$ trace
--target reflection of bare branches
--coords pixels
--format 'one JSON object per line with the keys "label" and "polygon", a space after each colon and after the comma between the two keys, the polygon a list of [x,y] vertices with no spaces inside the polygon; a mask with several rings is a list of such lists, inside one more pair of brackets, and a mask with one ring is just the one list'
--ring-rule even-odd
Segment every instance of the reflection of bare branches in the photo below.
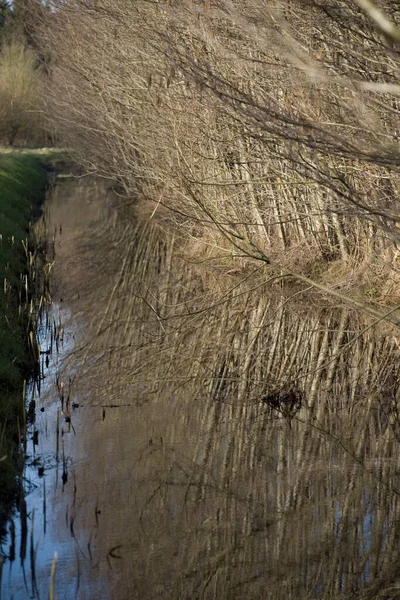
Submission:
{"label": "reflection of bare branches", "polygon": [[[306,306],[303,293],[282,299],[279,286],[271,282],[262,288],[263,272],[253,271],[245,281],[241,273],[219,278],[213,291],[201,284],[207,265],[189,264],[172,247],[176,242],[166,240],[156,224],[131,229],[135,243],[129,265],[107,310],[116,316],[103,331],[96,327],[102,317],[90,301],[86,309],[87,323],[93,322],[92,355],[87,358],[93,405],[109,404],[138,406],[132,440],[124,438],[124,454],[129,456],[129,473],[134,473],[134,490],[126,507],[127,531],[104,549],[119,545],[134,549],[135,575],[124,580],[124,590],[134,581],[135,589],[145,599],[157,581],[165,590],[165,597],[264,597],[267,587],[270,598],[282,598],[285,594],[321,596],[319,588],[338,596],[338,587],[374,589],[373,575],[365,576],[372,563],[376,573],[385,572],[390,586],[391,564],[398,556],[395,532],[388,533],[398,506],[396,471],[400,468],[395,422],[387,418],[399,374],[397,340],[368,320],[346,310]],[[92,241],[108,258],[94,273],[86,292],[91,300],[90,285],[108,298],[118,272],[120,247],[111,248],[121,225],[110,224],[106,242]],[[302,395],[301,405],[291,414],[266,403],[265,398],[288,398],[293,391]],[[164,320],[162,328],[149,303]],[[254,295],[256,286],[266,294]],[[112,457],[112,469],[120,469]],[[239,295],[234,281],[241,282]],[[159,554],[167,556],[167,567]]]}

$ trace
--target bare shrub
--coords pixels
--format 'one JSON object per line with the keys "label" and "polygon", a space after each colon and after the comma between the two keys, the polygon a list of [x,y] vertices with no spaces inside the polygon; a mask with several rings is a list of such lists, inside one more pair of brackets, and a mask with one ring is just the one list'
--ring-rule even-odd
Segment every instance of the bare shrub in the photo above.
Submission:
{"label": "bare shrub", "polygon": [[300,271],[298,247],[305,257],[312,251],[315,262],[341,261],[359,264],[381,257],[390,273],[397,255],[393,245],[399,241],[397,208],[399,184],[397,130],[398,54],[359,6],[335,0],[321,6],[312,2],[220,2],[215,5],[185,2],[169,3],[77,0],[59,5],[51,20],[47,41],[54,58],[48,104],[68,143],[81,151],[81,161],[91,170],[119,180],[127,195],[162,226],[179,233],[181,253],[213,261],[224,260],[228,270],[246,269],[249,259]]}

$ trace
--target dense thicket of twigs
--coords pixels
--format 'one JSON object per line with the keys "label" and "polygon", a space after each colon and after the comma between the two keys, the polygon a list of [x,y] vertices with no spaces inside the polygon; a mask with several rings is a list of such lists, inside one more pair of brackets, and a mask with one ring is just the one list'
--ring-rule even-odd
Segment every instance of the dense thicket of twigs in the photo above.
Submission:
{"label": "dense thicket of twigs", "polygon": [[[366,262],[381,265],[386,274],[397,280],[394,261],[396,254],[400,156],[398,138],[399,48],[356,3],[337,0],[326,2],[211,2],[144,2],[75,0],[57,7],[47,28],[47,46],[52,55],[51,84],[47,103],[71,145],[81,150],[82,160],[89,168],[120,180],[127,194],[167,226],[178,226],[187,254],[196,256],[249,255],[258,260],[278,256],[281,264],[305,272],[315,260],[348,261],[353,267]],[[386,18],[398,18],[392,8]],[[235,268],[243,264],[237,258]]]}

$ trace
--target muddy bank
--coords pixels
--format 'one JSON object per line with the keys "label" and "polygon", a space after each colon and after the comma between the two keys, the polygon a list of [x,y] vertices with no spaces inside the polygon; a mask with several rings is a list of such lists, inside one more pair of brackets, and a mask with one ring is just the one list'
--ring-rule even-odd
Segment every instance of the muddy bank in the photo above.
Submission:
{"label": "muddy bank", "polygon": [[[114,196],[99,183],[82,179],[60,183],[49,207],[49,228],[55,251],[53,304],[48,317],[56,325],[60,343],[49,352],[36,414],[37,437],[28,446],[26,505],[15,517],[14,560],[3,568],[2,590],[6,598],[47,597],[55,551],[57,555],[55,589],[59,599],[233,598],[346,597],[393,589],[396,578],[399,495],[398,343],[396,338],[374,328],[364,318],[344,310],[296,311],[296,304],[252,292],[252,285],[259,285],[259,273],[241,284],[215,280],[213,296],[203,293],[198,271],[202,266],[183,263],[174,241],[166,240],[150,223],[137,224],[125,207],[117,209]],[[12,535],[4,553],[10,556]]]}

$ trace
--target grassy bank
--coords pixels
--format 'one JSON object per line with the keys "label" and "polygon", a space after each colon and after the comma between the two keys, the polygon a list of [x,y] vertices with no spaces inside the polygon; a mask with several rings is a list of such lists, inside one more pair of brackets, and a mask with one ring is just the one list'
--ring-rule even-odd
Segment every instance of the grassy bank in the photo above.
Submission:
{"label": "grassy bank", "polygon": [[29,238],[30,222],[39,212],[47,179],[47,174],[42,155],[9,152],[0,154],[0,280],[1,284],[0,299],[0,486],[0,534],[12,502],[16,486],[16,475],[19,439],[24,417],[23,390],[24,382],[31,374],[35,365],[35,359],[29,347],[29,324],[28,311],[29,297],[27,279],[27,248],[30,242]]}

